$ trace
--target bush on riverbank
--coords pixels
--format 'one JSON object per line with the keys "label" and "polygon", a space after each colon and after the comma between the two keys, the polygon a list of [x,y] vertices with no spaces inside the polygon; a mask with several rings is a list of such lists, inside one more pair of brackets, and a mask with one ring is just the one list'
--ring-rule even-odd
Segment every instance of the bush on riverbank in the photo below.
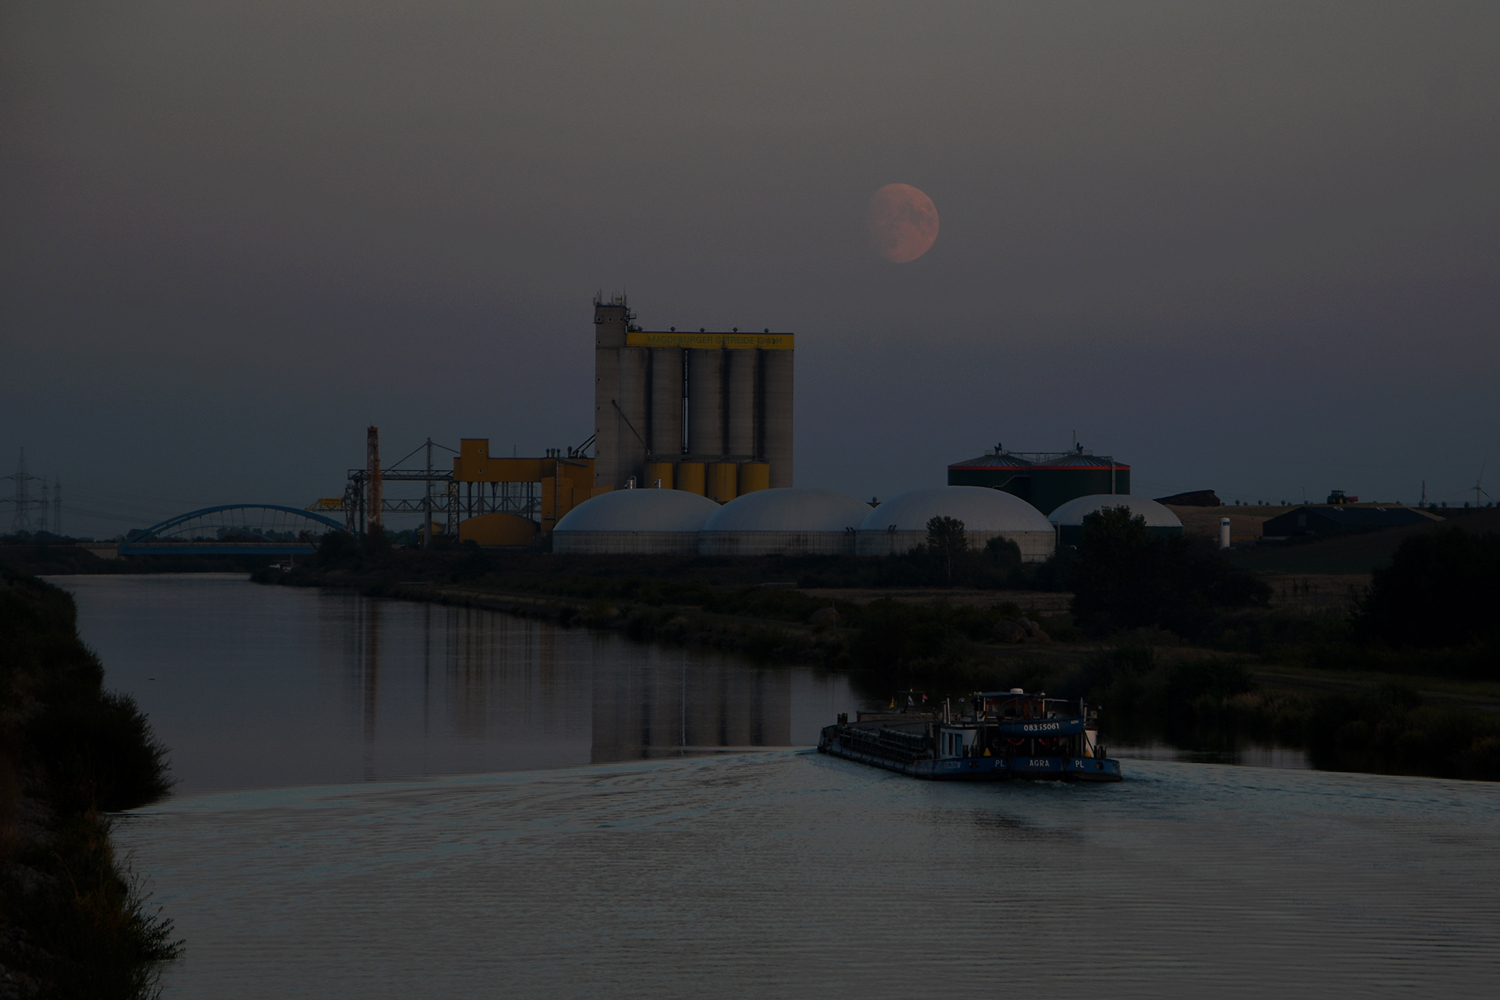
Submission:
{"label": "bush on riverbank", "polygon": [[1121,646],[1098,651],[1080,666],[1035,658],[1000,675],[1000,685],[1011,684],[1068,698],[1082,697],[1100,708],[1104,730],[1115,739],[1158,739],[1189,749],[1229,749],[1247,742],[1273,742],[1307,749],[1311,764],[1320,769],[1500,780],[1500,719],[1472,709],[1429,705],[1407,686],[1389,686],[1360,694],[1297,695],[1268,690],[1256,684],[1243,661],[1225,657],[1174,658],[1145,646]]}
{"label": "bush on riverbank", "polygon": [[344,532],[330,532],[321,540],[318,553],[288,573],[270,569],[255,573],[256,581],[300,584],[337,583],[342,579],[419,580],[436,583],[477,582],[510,590],[526,590],[578,597],[580,589],[631,578],[734,589],[771,583],[808,588],[855,588],[964,587],[978,589],[1052,589],[1058,575],[1038,565],[1021,565],[1018,547],[1001,539],[976,550],[945,536],[947,544],[879,558],[832,555],[739,557],[683,555],[566,555],[530,550],[483,549],[473,542],[425,550],[390,545],[389,538],[358,540]]}
{"label": "bush on riverbank", "polygon": [[65,592],[41,581],[6,573],[0,579],[0,847],[5,907],[0,962],[27,990],[57,997],[120,998],[154,996],[157,964],[177,956],[181,946],[171,941],[171,922],[149,912],[131,877],[115,861],[104,811],[136,807],[159,797],[169,787],[163,749],[131,699],[102,691],[103,667],[77,637],[73,601]]}
{"label": "bush on riverbank", "polygon": [[1247,612],[1237,621],[1226,615],[1227,628],[1214,641],[1219,648],[1235,648],[1260,655],[1270,662],[1313,669],[1486,681],[1500,680],[1500,619],[1492,610],[1500,600],[1500,535],[1471,533],[1455,526],[1446,526],[1403,539],[1389,566],[1374,571],[1370,588],[1360,593],[1351,588],[1347,609],[1329,609],[1317,614]]}
{"label": "bush on riverbank", "polygon": [[1357,638],[1378,641],[1395,648],[1455,648],[1500,640],[1500,618],[1494,611],[1500,603],[1500,535],[1490,533],[1475,535],[1456,527],[1445,527],[1405,539],[1396,551],[1389,566],[1373,572],[1370,589],[1360,603],[1353,624]]}
{"label": "bush on riverbank", "polygon": [[1500,721],[1475,711],[1427,705],[1415,691],[1397,684],[1356,695],[1329,695],[1316,700],[1308,720],[1306,742],[1311,762],[1320,769],[1473,778],[1500,780]]}
{"label": "bush on riverbank", "polygon": [[1219,609],[1267,605],[1271,589],[1200,540],[1151,536],[1142,517],[1132,516],[1126,507],[1093,512],[1084,518],[1081,539],[1071,571],[1072,610],[1079,627],[1090,635],[1103,636],[1124,630],[1148,627],[1163,628],[1189,639],[1201,638],[1214,630]]}

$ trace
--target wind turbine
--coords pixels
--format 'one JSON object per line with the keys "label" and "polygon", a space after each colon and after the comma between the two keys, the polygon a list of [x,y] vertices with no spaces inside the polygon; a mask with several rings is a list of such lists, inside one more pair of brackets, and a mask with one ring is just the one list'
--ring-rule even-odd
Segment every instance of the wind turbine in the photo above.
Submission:
{"label": "wind turbine", "polygon": [[1487,492],[1482,489],[1482,484],[1483,474],[1487,465],[1487,455],[1485,459],[1482,463],[1480,472],[1473,488],[1475,492],[1475,508],[1479,508],[1483,506],[1481,497],[1489,497],[1493,502],[1493,498]]}

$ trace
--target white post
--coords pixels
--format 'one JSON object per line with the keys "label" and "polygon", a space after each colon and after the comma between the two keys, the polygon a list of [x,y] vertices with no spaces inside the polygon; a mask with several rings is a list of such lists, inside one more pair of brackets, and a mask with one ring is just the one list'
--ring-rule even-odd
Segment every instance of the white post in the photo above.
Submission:
{"label": "white post", "polygon": [[1224,549],[1229,548],[1231,543],[1231,537],[1230,520],[1227,516],[1220,519],[1219,542],[1219,548]]}

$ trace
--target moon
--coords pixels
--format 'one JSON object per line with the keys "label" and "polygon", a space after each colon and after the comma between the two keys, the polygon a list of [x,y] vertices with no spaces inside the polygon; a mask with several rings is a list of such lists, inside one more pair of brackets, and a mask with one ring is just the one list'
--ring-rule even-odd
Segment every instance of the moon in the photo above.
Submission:
{"label": "moon", "polygon": [[895,183],[885,185],[875,192],[870,201],[867,212],[867,226],[873,246],[882,257],[894,263],[907,263],[924,255],[934,245],[939,229],[939,217],[933,202],[924,192],[910,185]]}

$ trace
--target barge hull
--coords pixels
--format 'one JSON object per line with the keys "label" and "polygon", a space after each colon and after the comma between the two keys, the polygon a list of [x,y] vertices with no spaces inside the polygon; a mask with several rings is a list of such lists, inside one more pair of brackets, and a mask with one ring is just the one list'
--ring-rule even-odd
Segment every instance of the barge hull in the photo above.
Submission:
{"label": "barge hull", "polygon": [[1029,757],[1025,758],[985,757],[934,759],[900,761],[843,747],[836,740],[819,747],[821,751],[839,757],[926,780],[961,781],[1052,780],[1083,782],[1116,782],[1122,780],[1119,762],[1108,758]]}

